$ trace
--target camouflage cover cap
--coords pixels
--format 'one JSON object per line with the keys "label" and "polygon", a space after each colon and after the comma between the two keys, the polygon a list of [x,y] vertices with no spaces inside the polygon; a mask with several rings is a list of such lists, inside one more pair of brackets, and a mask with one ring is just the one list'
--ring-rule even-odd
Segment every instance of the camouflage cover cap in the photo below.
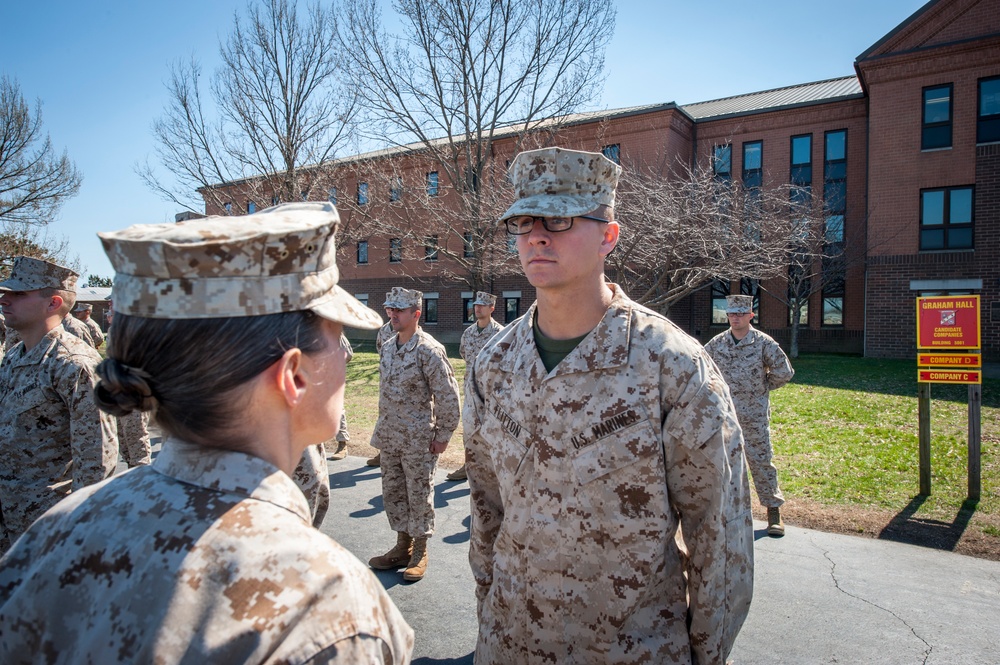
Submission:
{"label": "camouflage cover cap", "polygon": [[621,170],[619,166],[602,154],[558,148],[547,148],[519,153],[510,167],[511,179],[515,187],[517,199],[503,215],[501,221],[520,215],[542,216],[546,217],[582,215],[593,211],[603,204],[613,208],[615,203],[615,190]]}
{"label": "camouflage cover cap", "polygon": [[93,305],[88,303],[78,303],[74,310],[72,310],[76,312],[91,311],[93,310]]}
{"label": "camouflage cover cap", "polygon": [[476,294],[476,298],[473,303],[473,305],[495,306],[497,296],[486,292],[478,291]]}
{"label": "camouflage cover cap", "polygon": [[210,217],[176,223],[132,226],[123,230],[98,234],[116,272],[113,287],[115,312],[138,317],[187,319],[243,317],[304,310],[310,310],[327,319],[360,329],[376,329],[382,324],[380,316],[338,287],[339,273],[336,265],[334,236],[340,221],[336,208],[329,203],[300,202],[279,205],[248,216]]}
{"label": "camouflage cover cap", "polygon": [[731,295],[726,297],[727,301],[727,306],[726,313],[732,313],[743,314],[752,312],[753,298],[749,295]]}
{"label": "camouflage cover cap", "polygon": [[52,288],[75,293],[78,273],[70,269],[54,263],[35,258],[24,256],[20,256],[15,258],[9,277],[0,283],[0,290],[15,291],[31,291],[46,288]]}
{"label": "camouflage cover cap", "polygon": [[423,292],[416,290],[411,290],[400,287],[393,287],[390,292],[386,295],[385,308],[404,309],[412,307],[422,308]]}

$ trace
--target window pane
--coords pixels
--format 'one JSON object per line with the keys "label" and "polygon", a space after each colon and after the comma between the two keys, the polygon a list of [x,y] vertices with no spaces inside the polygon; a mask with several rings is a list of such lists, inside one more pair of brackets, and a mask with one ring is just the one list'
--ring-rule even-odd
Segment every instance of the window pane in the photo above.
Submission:
{"label": "window pane", "polygon": [[727,324],[728,320],[726,311],[727,305],[727,300],[724,298],[713,298],[712,303],[712,324]]}
{"label": "window pane", "polygon": [[825,178],[829,180],[842,180],[846,178],[846,162],[841,161],[837,162],[828,162],[825,166]]}
{"label": "window pane", "polygon": [[825,238],[827,242],[842,242],[844,238],[844,215],[833,215],[826,218]]}
{"label": "window pane", "polygon": [[519,317],[519,308],[520,298],[505,298],[505,324],[510,323]]}
{"label": "window pane", "polygon": [[714,150],[713,168],[716,175],[725,175],[731,173],[731,145],[725,145],[723,146],[716,146]]}
{"label": "window pane", "polygon": [[390,243],[389,258],[390,262],[401,262],[401,239],[397,238],[391,238]]}
{"label": "window pane", "polygon": [[424,310],[421,315],[425,323],[434,323],[438,322],[438,299],[434,298],[428,298],[424,300]]}
{"label": "window pane", "polygon": [[948,122],[950,119],[950,87],[945,86],[924,90],[924,116],[923,121],[925,124],[942,122]]}
{"label": "window pane", "polygon": [[972,192],[971,188],[963,188],[950,190],[950,211],[949,224],[964,224],[972,222]]}
{"label": "window pane", "polygon": [[331,204],[336,205],[338,201],[337,196],[337,187],[330,187],[328,191],[328,200]]}
{"label": "window pane", "polygon": [[931,149],[950,147],[952,142],[951,133],[951,123],[943,125],[924,127],[922,135],[922,149],[928,150]]}
{"label": "window pane", "polygon": [[843,297],[823,298],[823,325],[843,325]]}
{"label": "window pane", "polygon": [[937,229],[935,230],[922,230],[920,236],[921,240],[920,245],[920,250],[925,250],[944,249],[944,229]]}
{"label": "window pane", "polygon": [[841,180],[826,182],[824,188],[824,195],[826,208],[829,212],[842,213],[846,208],[846,182]]}
{"label": "window pane", "polygon": [[368,183],[359,183],[357,190],[357,203],[360,205],[366,205],[368,202]]}
{"label": "window pane", "polygon": [[464,323],[471,323],[475,321],[475,315],[473,301],[474,303],[474,298],[464,298],[463,301]]}
{"label": "window pane", "polygon": [[925,226],[944,225],[944,191],[926,191],[922,193],[921,225]]}
{"label": "window pane", "polygon": [[837,131],[835,132],[830,132],[826,134],[826,154],[825,159],[828,161],[842,160],[846,159],[846,131]]}
{"label": "window pane", "polygon": [[994,79],[984,80],[980,82],[979,97],[979,113],[980,117],[1000,114],[1000,77]]}
{"label": "window pane", "polygon": [[762,168],[762,142],[744,143],[744,170],[750,170]]}
{"label": "window pane", "polygon": [[973,232],[972,228],[950,228],[947,235],[948,239],[948,249],[971,249],[973,245],[972,240]]}
{"label": "window pane", "polygon": [[438,196],[438,172],[434,171],[427,174],[427,192],[428,196]]}
{"label": "window pane", "polygon": [[606,146],[602,149],[602,154],[609,159],[615,163],[620,164],[620,144],[614,144]]}
{"label": "window pane", "polygon": [[807,164],[811,163],[811,136],[800,136],[791,138],[792,165],[798,165]]}
{"label": "window pane", "polygon": [[359,264],[368,264],[368,241],[359,241],[357,248],[357,260]]}

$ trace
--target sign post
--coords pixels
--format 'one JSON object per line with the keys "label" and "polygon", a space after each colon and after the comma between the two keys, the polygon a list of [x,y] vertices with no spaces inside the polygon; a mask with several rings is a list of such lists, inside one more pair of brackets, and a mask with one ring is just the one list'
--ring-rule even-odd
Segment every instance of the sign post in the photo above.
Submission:
{"label": "sign post", "polygon": [[919,459],[920,494],[927,495],[931,494],[930,429],[931,383],[968,384],[969,405],[968,418],[968,499],[979,500],[981,492],[981,390],[982,376],[980,299],[978,295],[917,297],[917,308]]}

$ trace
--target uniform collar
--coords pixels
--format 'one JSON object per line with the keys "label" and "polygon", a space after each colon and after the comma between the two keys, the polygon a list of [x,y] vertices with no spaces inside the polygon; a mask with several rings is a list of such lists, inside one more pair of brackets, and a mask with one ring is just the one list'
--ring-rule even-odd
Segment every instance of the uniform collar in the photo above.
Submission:
{"label": "uniform collar", "polygon": [[[563,361],[553,369],[552,376],[596,371],[621,366],[627,362],[631,335],[632,311],[636,304],[627,297],[619,286],[608,283],[613,292],[613,298],[603,318],[598,324]],[[534,339],[533,327],[537,305],[537,300],[516,325],[511,345],[526,351],[522,353],[504,353],[499,363],[503,370],[525,376],[531,375],[533,369],[537,372],[542,365]],[[535,352],[528,354],[529,348]],[[545,374],[543,367],[540,373]]]}
{"label": "uniform collar", "polygon": [[[20,366],[35,365],[41,363],[53,350],[61,334],[62,324],[60,323],[45,334],[31,350],[26,350],[23,341],[17,343],[5,359],[14,366]],[[14,349],[20,349],[19,353]]]}
{"label": "uniform collar", "polygon": [[292,512],[306,522],[311,522],[309,506],[302,492],[286,474],[262,459],[240,452],[191,444],[174,438],[168,438],[151,466],[157,471],[181,482],[215,491],[237,495],[273,504]]}

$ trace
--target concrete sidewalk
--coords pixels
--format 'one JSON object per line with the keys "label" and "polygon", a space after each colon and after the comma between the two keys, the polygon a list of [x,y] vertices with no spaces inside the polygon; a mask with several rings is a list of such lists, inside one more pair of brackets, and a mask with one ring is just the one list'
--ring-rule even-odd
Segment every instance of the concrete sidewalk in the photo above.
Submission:
{"label": "concrete sidewalk", "polygon": [[[848,663],[951,665],[957,664],[1000,665],[1000,563],[885,541],[831,534],[788,526],[784,539],[767,538],[764,523],[755,523],[755,595],[751,611],[731,656],[737,665]],[[470,521],[468,484],[445,481],[443,470],[438,472],[435,493],[437,530],[429,546],[430,562],[426,578],[416,584],[403,583],[400,571],[376,573],[416,634],[414,661],[417,665],[471,663],[477,632],[473,582],[467,560]],[[365,466],[362,458],[352,457],[331,463],[332,505],[322,529],[364,561],[387,550],[396,541],[382,509],[380,471]]]}

